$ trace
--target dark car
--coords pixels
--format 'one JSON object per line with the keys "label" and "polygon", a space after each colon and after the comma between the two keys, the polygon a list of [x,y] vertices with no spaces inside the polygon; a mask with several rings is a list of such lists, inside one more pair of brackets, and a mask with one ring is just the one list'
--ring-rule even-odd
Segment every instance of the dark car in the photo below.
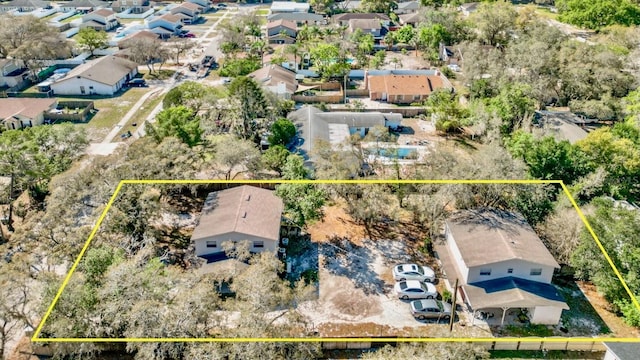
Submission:
{"label": "dark car", "polygon": [[221,3],[217,4],[217,7],[220,8],[226,8],[227,6],[227,5],[223,3]]}
{"label": "dark car", "polygon": [[127,86],[132,87],[146,87],[147,85],[146,81],[145,80],[140,78],[135,78],[137,79],[133,79],[126,83]]}

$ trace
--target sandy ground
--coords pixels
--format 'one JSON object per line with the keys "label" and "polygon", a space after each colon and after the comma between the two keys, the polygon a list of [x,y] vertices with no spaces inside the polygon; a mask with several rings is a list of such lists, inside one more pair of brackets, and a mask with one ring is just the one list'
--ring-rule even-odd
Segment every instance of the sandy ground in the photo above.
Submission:
{"label": "sandy ground", "polygon": [[593,284],[585,282],[577,282],[578,285],[598,314],[611,330],[614,336],[619,337],[640,337],[640,329],[632,327],[624,323],[622,319],[610,311],[610,306],[609,304],[596,289]]}

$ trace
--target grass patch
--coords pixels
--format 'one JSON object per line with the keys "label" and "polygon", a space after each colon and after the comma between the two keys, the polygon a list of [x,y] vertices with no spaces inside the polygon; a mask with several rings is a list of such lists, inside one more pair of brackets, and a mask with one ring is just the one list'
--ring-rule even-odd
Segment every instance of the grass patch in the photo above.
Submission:
{"label": "grass patch", "polygon": [[155,72],[151,73],[147,70],[140,71],[140,74],[142,74],[144,79],[147,80],[165,80],[169,79],[174,75],[175,71],[167,69],[162,69],[164,70],[156,70]]}
{"label": "grass patch", "polygon": [[497,350],[493,351],[490,351],[490,359],[514,359],[512,360],[521,359],[583,359],[587,360],[596,359],[600,360],[603,356],[603,352],[579,351],[567,351],[555,350],[543,352],[539,351],[513,350]]}
{"label": "grass patch", "polygon": [[[136,130],[138,126],[142,124],[151,113],[155,107],[159,105],[164,98],[164,94],[155,94],[149,97],[138,110],[131,118],[121,129],[114,140],[117,141],[122,141],[122,138],[120,136],[128,131],[132,132]],[[137,123],[136,127],[131,126],[133,123]]]}
{"label": "grass patch", "polygon": [[514,337],[525,337],[529,336],[546,337],[553,336],[554,334],[553,329],[546,325],[534,324],[528,324],[526,325],[506,325],[501,335],[505,336]]}
{"label": "grass patch", "polygon": [[259,9],[255,11],[255,14],[259,16],[267,16],[269,14],[269,10],[267,9]]}
{"label": "grass patch", "polygon": [[76,19],[78,19],[82,17],[82,14],[78,14],[74,15],[65,19],[61,20],[60,23],[68,23]]}
{"label": "grass patch", "polygon": [[88,128],[99,129],[109,129],[116,125],[130,109],[149,89],[147,88],[137,88],[133,89],[129,89],[119,96],[107,98],[103,97],[90,96],[79,98],[58,97],[61,100],[74,100],[85,101],[90,100],[94,101],[94,106],[98,111],[96,115],[86,124]]}

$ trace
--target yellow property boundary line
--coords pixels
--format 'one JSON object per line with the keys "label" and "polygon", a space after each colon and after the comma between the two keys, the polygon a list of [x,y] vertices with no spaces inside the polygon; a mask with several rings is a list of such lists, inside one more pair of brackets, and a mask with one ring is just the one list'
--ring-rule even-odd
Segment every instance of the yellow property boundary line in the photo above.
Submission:
{"label": "yellow property boundary line", "polygon": [[121,180],[105,207],[78,256],[68,273],[31,338],[32,342],[102,343],[145,342],[293,342],[306,342],[476,342],[480,343],[499,342],[579,342],[583,343],[596,341],[619,342],[640,342],[640,338],[576,337],[572,338],[556,337],[532,337],[520,338],[516,337],[490,338],[43,338],[39,337],[43,327],[76,269],[121,189],[126,184],[181,184],[185,185],[204,184],[225,184],[229,183],[244,184],[556,184],[560,185],[586,227],[636,307],[640,312],[640,304],[626,283],[576,202],[562,180]]}

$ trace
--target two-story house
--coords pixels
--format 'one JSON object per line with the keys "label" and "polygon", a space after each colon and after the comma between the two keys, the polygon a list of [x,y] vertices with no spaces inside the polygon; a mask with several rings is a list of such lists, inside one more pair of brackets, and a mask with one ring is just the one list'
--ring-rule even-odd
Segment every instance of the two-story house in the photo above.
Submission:
{"label": "two-story house", "polygon": [[205,202],[198,223],[193,232],[191,240],[195,246],[195,254],[211,262],[222,260],[226,259],[225,248],[225,243],[229,242],[236,243],[248,240],[250,252],[255,253],[267,251],[275,252],[279,244],[282,215],[284,207],[283,202],[272,190],[246,185],[228,189],[210,193]]}
{"label": "two-story house", "polygon": [[281,20],[272,21],[268,23],[266,27],[267,31],[268,42],[271,44],[289,44],[294,43],[297,35],[297,30],[296,23],[292,21],[286,20]]}
{"label": "two-story house", "polygon": [[376,42],[380,42],[386,33],[386,28],[383,27],[380,20],[374,19],[351,19],[348,23],[348,29],[350,33],[352,33],[359,29],[361,30],[363,34],[371,34]]}
{"label": "two-story house", "polygon": [[109,31],[117,27],[119,23],[115,12],[111,10],[102,8],[91,12],[87,14],[82,17],[82,23],[79,28],[91,27],[98,31]]}
{"label": "two-story house", "polygon": [[559,265],[522,215],[512,212],[487,208],[474,210],[459,211],[445,222],[445,243],[435,247],[451,287],[457,278],[459,282],[459,298],[474,312],[496,310],[500,324],[504,323],[506,316],[514,311],[526,313],[531,323],[555,325],[559,322],[562,311],[570,309],[551,282],[554,271]]}

